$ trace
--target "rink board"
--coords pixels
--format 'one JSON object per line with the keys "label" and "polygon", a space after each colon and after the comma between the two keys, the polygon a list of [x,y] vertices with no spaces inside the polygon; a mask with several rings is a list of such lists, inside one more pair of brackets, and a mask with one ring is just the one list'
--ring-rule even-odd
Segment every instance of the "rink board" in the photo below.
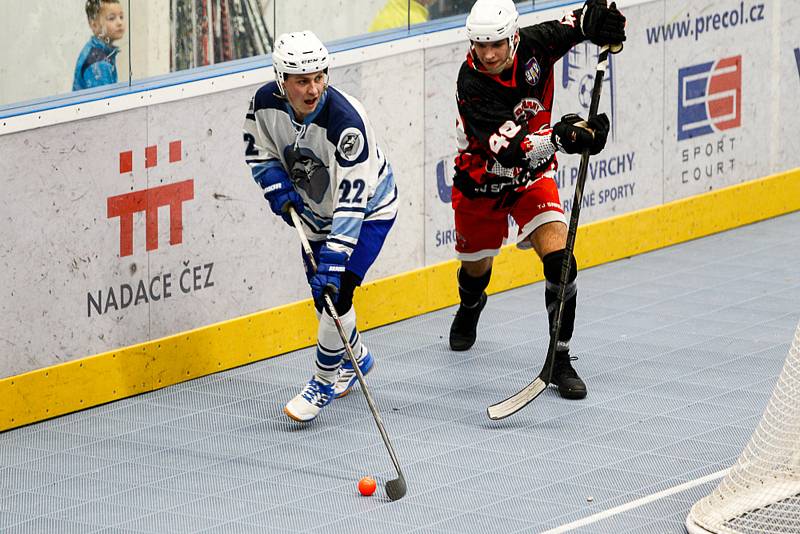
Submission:
{"label": "rink board", "polygon": [[[315,342],[316,328],[310,299],[214,325],[0,380],[0,431],[152,390],[309,346]],[[670,203],[590,223],[579,228],[575,252],[582,269],[649,251],[800,209],[800,169]],[[354,300],[361,314],[361,329],[372,328],[455,304],[459,298],[453,285],[457,264],[451,261],[367,283]],[[532,262],[531,254],[507,245],[498,258],[489,292],[493,293],[543,280],[539,262]]]}
{"label": "rink board", "polygon": [[[0,226],[0,253],[7,283],[0,307],[0,372],[3,404],[0,428],[9,428],[279,354],[313,343],[315,326],[294,231],[272,216],[242,160],[241,126],[254,86],[250,77],[247,85],[0,136],[0,173],[9,192],[0,201],[5,224]],[[622,54],[612,57],[600,106],[614,124],[608,148],[591,162],[581,215],[578,256],[582,268],[799,209],[796,168],[800,167],[800,141],[790,130],[800,110],[800,53],[790,24],[800,16],[797,3],[717,0],[700,9],[689,1],[637,3],[626,8],[629,38]],[[400,218],[357,300],[362,328],[370,328],[455,303],[452,213],[448,197],[455,143],[454,77],[466,50],[463,32],[455,30],[425,37],[377,54],[349,52],[333,57],[332,84],[362,99],[395,171],[401,196]],[[579,44],[556,68],[556,113],[586,110],[597,48]],[[533,256],[508,249],[498,260],[492,292],[542,279]],[[570,207],[578,161],[563,156],[558,178],[562,200]],[[524,23],[553,18],[561,11],[525,15]],[[267,68],[258,84],[271,78]]]}

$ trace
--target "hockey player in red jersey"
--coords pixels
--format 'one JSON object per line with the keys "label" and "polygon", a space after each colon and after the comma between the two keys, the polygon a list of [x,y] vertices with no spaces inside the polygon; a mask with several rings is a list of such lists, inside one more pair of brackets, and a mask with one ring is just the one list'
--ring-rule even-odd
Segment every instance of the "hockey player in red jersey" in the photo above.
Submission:
{"label": "hockey player in red jersey", "polygon": [[[459,152],[456,158],[452,201],[457,239],[455,248],[459,259],[458,284],[461,302],[451,327],[449,341],[452,350],[461,351],[471,348],[476,339],[479,316],[487,301],[485,290],[490,281],[493,260],[508,232],[508,216],[513,217],[518,227],[517,246],[522,249],[534,249],[543,263],[545,279],[545,300],[551,328],[556,310],[562,262],[566,253],[567,226],[554,178],[557,170],[556,152],[577,154],[588,148],[591,154],[598,154],[605,146],[610,124],[605,113],[587,120],[570,113],[551,123],[554,85],[553,65],[574,46],[588,39],[599,46],[623,43],[625,19],[613,3],[607,7],[605,0],[591,0],[562,19],[519,28],[517,10],[512,0],[476,0],[466,21],[466,29],[471,46],[457,78],[458,132]],[[575,322],[577,262],[571,257],[571,266],[552,378],[563,398],[580,399],[587,395],[586,386],[572,366],[569,348]]]}

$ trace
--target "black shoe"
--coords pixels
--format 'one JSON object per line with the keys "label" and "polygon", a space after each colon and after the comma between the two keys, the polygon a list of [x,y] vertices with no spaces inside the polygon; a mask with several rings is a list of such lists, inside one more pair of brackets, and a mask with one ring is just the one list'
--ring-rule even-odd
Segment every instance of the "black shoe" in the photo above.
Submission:
{"label": "black shoe", "polygon": [[567,399],[584,399],[587,395],[587,389],[585,384],[571,365],[571,361],[578,358],[570,357],[568,353],[562,354],[556,353],[552,376],[552,383],[558,386],[560,396]]}
{"label": "black shoe", "polygon": [[472,347],[476,339],[476,331],[479,318],[482,310],[486,304],[487,300],[487,296],[485,291],[481,296],[477,304],[472,308],[468,308],[461,304],[456,313],[455,317],[451,326],[449,340],[451,350],[458,351],[465,351]]}

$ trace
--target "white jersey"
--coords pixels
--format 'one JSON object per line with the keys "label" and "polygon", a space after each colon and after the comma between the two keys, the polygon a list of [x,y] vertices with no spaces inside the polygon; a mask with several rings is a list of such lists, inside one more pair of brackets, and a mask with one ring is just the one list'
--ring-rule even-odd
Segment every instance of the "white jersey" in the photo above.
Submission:
{"label": "white jersey", "polygon": [[325,240],[330,248],[350,254],[357,243],[363,220],[392,220],[397,212],[397,192],[391,167],[378,146],[373,129],[360,102],[347,94],[328,86],[315,111],[301,122],[296,122],[293,110],[287,101],[280,97],[277,82],[270,82],[259,89],[253,98],[244,125],[244,138],[246,142],[246,160],[257,183],[259,175],[272,166],[280,165],[287,172],[304,203],[304,209],[301,215],[308,238],[313,241]]}

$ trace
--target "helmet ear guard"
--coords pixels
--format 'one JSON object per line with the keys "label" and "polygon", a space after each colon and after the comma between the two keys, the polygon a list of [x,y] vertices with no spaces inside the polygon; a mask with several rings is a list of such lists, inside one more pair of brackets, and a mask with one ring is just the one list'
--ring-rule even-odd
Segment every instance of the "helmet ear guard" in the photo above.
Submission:
{"label": "helmet ear guard", "polygon": [[281,95],[285,95],[284,83],[287,74],[306,74],[318,72],[322,72],[327,76],[329,64],[329,54],[327,49],[317,36],[308,30],[304,31],[282,34],[276,39],[272,57],[275,76]]}

